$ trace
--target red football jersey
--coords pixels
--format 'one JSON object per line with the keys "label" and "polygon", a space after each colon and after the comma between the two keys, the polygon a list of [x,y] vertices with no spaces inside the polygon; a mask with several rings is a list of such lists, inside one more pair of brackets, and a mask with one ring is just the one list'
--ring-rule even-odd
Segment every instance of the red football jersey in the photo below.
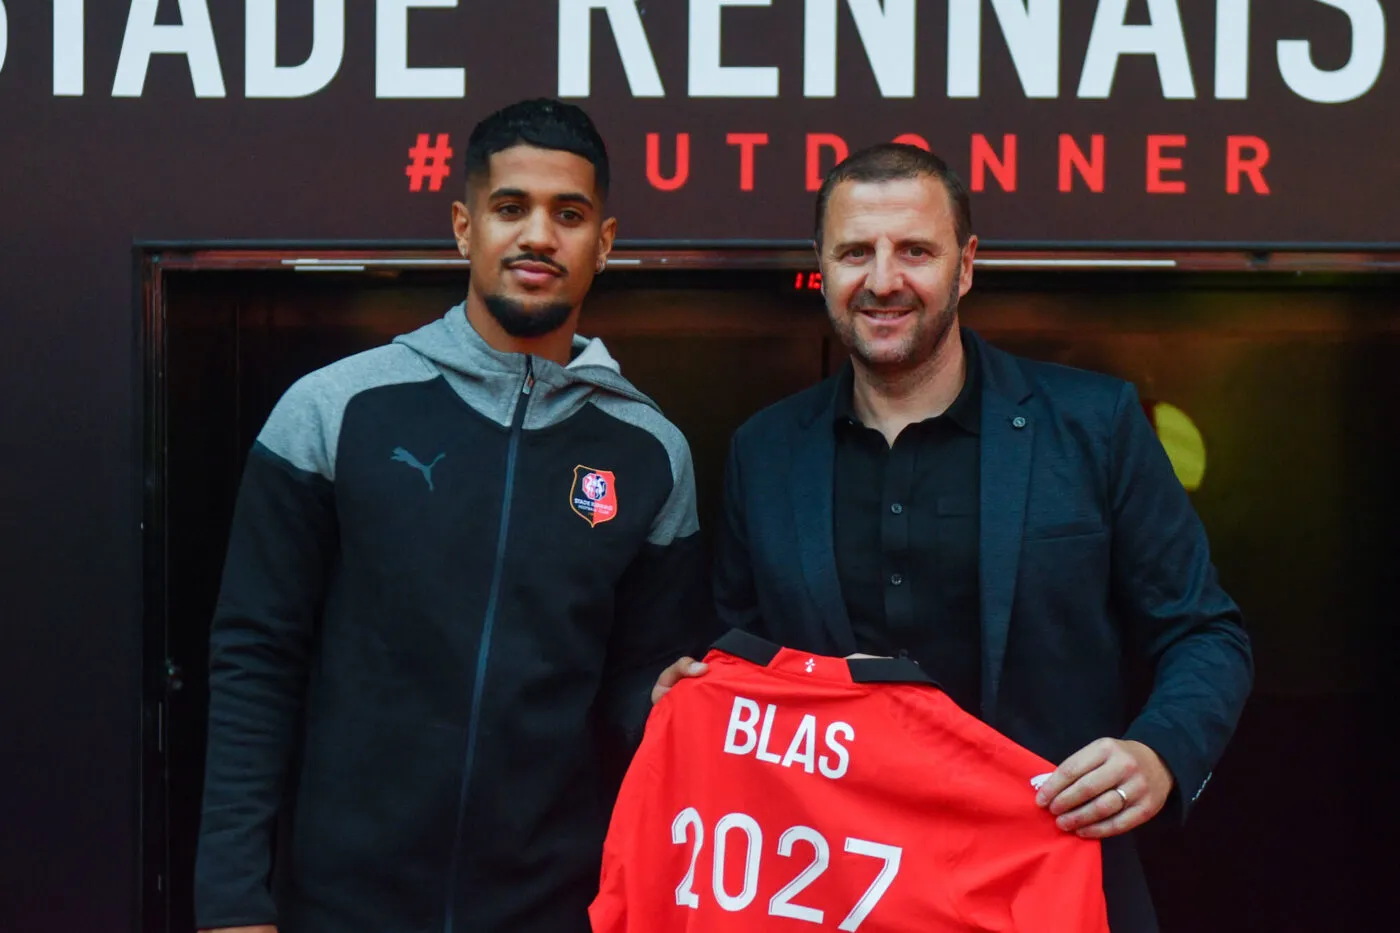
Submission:
{"label": "red football jersey", "polygon": [[589,910],[594,933],[671,933],[831,930],[866,933],[1104,933],[1108,930],[1102,885],[1100,844],[1057,829],[1052,815],[1035,805],[1032,779],[1054,767],[959,708],[910,661],[898,659],[840,659],[783,649],[741,632],[730,632],[707,655],[708,674],[681,682],[655,706],[615,807],[605,845],[600,891]]}

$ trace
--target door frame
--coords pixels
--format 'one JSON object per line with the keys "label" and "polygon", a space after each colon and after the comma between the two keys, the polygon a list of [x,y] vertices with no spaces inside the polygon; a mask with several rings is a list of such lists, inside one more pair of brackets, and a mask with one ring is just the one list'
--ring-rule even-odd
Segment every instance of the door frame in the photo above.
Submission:
{"label": "door frame", "polygon": [[[170,933],[170,851],[169,790],[172,778],[167,729],[169,700],[181,689],[180,672],[170,659],[168,606],[167,389],[166,273],[176,271],[284,270],[297,274],[390,274],[415,270],[471,269],[449,242],[231,242],[148,241],[135,244],[133,258],[140,361],[137,422],[139,426],[141,501],[142,686],[138,768],[138,929],[143,933]],[[1056,271],[1166,274],[1186,272],[1355,274],[1400,272],[1400,251],[1382,252],[1349,249],[1290,251],[1212,250],[1188,245],[1140,248],[1127,244],[1121,249],[993,245],[978,250],[977,269],[1044,273]],[[818,269],[810,243],[655,241],[620,241],[607,266],[611,272],[674,270],[686,271],[773,270],[775,274],[809,275]],[[818,287],[808,279],[798,279],[801,287]]]}

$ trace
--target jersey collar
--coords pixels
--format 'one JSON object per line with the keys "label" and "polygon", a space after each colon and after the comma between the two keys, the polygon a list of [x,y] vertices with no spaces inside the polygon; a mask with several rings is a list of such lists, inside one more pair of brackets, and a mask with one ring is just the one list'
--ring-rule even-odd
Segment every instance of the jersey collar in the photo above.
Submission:
{"label": "jersey collar", "polygon": [[911,683],[938,686],[937,682],[909,658],[856,658],[848,659],[804,652],[778,645],[740,629],[731,629],[712,644],[711,648],[765,668],[809,675],[823,679],[860,683]]}

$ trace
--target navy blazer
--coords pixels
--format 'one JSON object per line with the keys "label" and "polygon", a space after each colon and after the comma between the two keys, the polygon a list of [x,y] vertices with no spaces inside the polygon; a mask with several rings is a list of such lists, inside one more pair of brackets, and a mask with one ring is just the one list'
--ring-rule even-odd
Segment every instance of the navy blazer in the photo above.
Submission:
{"label": "navy blazer", "polygon": [[[1110,376],[1022,358],[992,347],[966,327],[964,339],[977,342],[983,365],[980,501],[981,718],[1020,744],[1056,764],[1096,738],[1115,737],[1140,741],[1160,754],[1177,785],[1160,817],[1186,819],[1235,729],[1253,680],[1252,652],[1237,606],[1218,584],[1205,531],[1130,383]],[[719,621],[800,650],[843,656],[857,651],[835,564],[833,532],[834,409],[836,377],[754,414],[733,436],[726,467],[724,509],[716,543],[715,592]],[[1104,842],[1105,889],[1114,933],[1155,931],[1156,916],[1130,833]],[[1152,665],[1152,689],[1143,709],[1128,710],[1124,684],[1126,664],[1136,657]]]}

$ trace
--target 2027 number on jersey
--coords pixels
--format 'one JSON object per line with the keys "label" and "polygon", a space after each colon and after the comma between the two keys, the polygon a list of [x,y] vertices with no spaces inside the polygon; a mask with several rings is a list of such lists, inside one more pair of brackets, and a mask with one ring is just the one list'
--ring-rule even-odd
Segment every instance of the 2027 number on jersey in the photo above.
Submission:
{"label": "2027 number on jersey", "polygon": [[[720,817],[714,828],[712,886],[716,902],[726,911],[737,912],[749,907],[757,896],[759,867],[763,844],[763,832],[756,820],[747,814],[736,812]],[[779,837],[777,854],[790,859],[797,843],[804,842],[813,848],[815,856],[812,862],[769,901],[768,915],[795,919],[821,925],[825,919],[823,910],[794,903],[795,898],[826,871],[830,863],[830,847],[825,837],[810,826],[792,826]],[[881,859],[884,864],[874,881],[837,927],[846,933],[855,933],[890,887],[899,871],[902,849],[898,847],[847,836],[843,847],[847,853]],[[676,904],[698,910],[700,897],[693,889],[696,865],[705,841],[705,824],[695,807],[687,807],[678,814],[672,824],[672,839],[675,844],[685,844],[694,830],[693,847],[688,871],[676,890]],[[724,874],[730,834],[736,830],[743,833],[747,841],[742,889],[736,894],[730,894],[725,887]]]}

